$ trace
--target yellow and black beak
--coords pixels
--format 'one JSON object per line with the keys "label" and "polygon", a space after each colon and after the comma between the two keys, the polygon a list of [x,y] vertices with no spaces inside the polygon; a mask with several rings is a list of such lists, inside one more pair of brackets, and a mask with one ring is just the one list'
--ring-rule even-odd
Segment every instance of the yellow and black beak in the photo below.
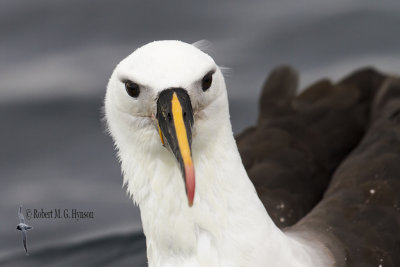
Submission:
{"label": "yellow and black beak", "polygon": [[192,206],[195,192],[195,174],[191,152],[192,131],[193,119],[193,113],[190,98],[186,91],[181,88],[171,88],[165,90],[160,93],[157,103],[157,116],[160,138],[162,143],[170,148],[177,160],[180,166],[184,180],[186,192],[188,199],[189,206]]}

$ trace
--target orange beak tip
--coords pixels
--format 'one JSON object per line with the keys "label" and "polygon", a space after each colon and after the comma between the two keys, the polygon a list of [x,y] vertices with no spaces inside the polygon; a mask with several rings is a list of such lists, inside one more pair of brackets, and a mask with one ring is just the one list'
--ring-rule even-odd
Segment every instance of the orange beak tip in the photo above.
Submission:
{"label": "orange beak tip", "polygon": [[188,200],[189,207],[192,207],[193,205],[194,196],[195,192],[195,174],[193,164],[185,164],[185,175],[186,189]]}

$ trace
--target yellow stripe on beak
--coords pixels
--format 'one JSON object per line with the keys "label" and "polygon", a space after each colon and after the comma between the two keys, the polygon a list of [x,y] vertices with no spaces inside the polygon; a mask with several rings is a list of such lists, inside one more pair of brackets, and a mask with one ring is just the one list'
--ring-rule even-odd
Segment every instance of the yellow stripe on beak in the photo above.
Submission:
{"label": "yellow stripe on beak", "polygon": [[182,157],[183,161],[185,165],[192,165],[192,161],[190,148],[186,131],[185,124],[183,118],[182,107],[176,94],[177,93],[174,93],[172,99],[172,111],[174,120],[174,124],[179,147]]}
{"label": "yellow stripe on beak", "polygon": [[165,146],[164,140],[161,129],[159,125],[160,124],[157,124],[158,128],[158,130],[161,142],[162,142],[163,146]]}
{"label": "yellow stripe on beak", "polygon": [[173,116],[174,124],[178,145],[183,162],[184,168],[184,172],[186,192],[188,197],[188,203],[190,207],[193,205],[194,196],[195,192],[195,173],[193,164],[191,156],[191,152],[189,143],[186,129],[183,117],[182,107],[180,103],[176,93],[174,91],[171,103],[171,108]]}

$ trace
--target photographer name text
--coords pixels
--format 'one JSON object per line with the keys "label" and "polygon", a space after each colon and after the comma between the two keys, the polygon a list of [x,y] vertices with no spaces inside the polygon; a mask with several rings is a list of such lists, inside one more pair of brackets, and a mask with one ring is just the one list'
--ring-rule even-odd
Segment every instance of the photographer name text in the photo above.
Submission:
{"label": "photographer name text", "polygon": [[35,219],[70,219],[78,221],[81,220],[94,219],[94,212],[92,211],[84,211],[77,209],[71,208],[73,209],[46,209],[40,208],[42,209],[27,209],[25,213],[26,217],[28,220]]}

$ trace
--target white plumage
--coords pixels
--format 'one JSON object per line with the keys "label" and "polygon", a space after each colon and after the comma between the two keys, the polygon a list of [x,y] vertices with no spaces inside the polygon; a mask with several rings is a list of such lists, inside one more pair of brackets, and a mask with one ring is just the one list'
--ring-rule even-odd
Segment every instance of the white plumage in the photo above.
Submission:
{"label": "white plumage", "polygon": [[[138,49],[119,64],[114,71],[109,81],[105,102],[106,117],[109,129],[117,147],[125,183],[131,196],[140,207],[144,233],[146,238],[149,266],[303,266],[332,266],[331,258],[327,250],[315,240],[311,243],[299,236],[284,233],[276,227],[268,215],[245,171],[233,136],[229,115],[226,87],[222,73],[211,57],[191,45],[178,41],[156,41],[148,44]],[[188,204],[182,173],[175,157],[160,141],[156,116],[158,94],[166,88],[184,88],[190,97],[191,105],[193,109],[192,141],[191,148],[196,179],[194,202],[192,208]],[[127,94],[123,83],[128,80],[140,85],[140,94],[136,99]],[[211,86],[206,92],[201,89],[201,81],[204,75],[214,69]]]}

